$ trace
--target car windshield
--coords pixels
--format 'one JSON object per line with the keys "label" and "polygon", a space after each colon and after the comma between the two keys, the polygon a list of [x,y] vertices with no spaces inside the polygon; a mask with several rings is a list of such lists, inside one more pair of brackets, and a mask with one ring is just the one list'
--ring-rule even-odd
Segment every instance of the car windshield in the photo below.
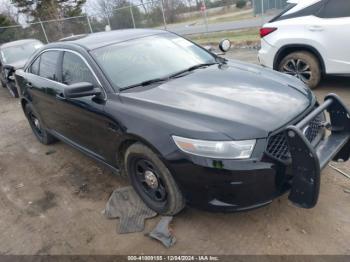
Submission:
{"label": "car windshield", "polygon": [[164,33],[147,37],[131,40],[97,49],[91,52],[94,57],[112,83],[118,89],[122,89],[156,79],[162,79],[200,64],[208,64],[216,62],[215,56],[185,39],[169,33]]}
{"label": "car windshield", "polygon": [[1,49],[1,53],[2,59],[5,63],[10,64],[19,61],[28,59],[34,52],[36,50],[42,46],[42,43],[38,41],[35,41],[27,43],[21,45],[17,45]]}

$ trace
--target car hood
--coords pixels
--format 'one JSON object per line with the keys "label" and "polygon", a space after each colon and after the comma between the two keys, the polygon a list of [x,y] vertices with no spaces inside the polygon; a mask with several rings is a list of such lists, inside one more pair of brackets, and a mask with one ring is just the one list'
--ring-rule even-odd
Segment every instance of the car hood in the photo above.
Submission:
{"label": "car hood", "polygon": [[16,70],[24,68],[25,65],[27,61],[27,59],[23,60],[22,60],[11,63],[10,63],[5,64],[11,66]]}
{"label": "car hood", "polygon": [[243,139],[267,137],[269,133],[282,127],[301,114],[314,103],[315,98],[309,89],[297,79],[265,68],[236,61],[230,61],[224,65],[216,65],[203,69],[199,69],[183,77],[171,80],[165,83],[152,88],[133,89],[128,92],[122,92],[121,97],[125,102],[129,99],[136,100],[142,103],[144,109],[148,105],[162,107],[156,109],[165,112],[170,112],[169,118],[175,114],[182,122],[183,128],[186,128],[186,120],[189,125],[195,123],[224,134],[233,139]]}

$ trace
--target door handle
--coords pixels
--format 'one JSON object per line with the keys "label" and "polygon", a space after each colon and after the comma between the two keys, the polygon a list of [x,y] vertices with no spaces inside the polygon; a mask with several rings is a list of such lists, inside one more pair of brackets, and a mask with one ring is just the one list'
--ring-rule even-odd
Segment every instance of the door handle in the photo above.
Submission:
{"label": "door handle", "polygon": [[318,31],[322,31],[325,29],[321,26],[317,25],[313,25],[308,27],[309,30],[314,32]]}
{"label": "door handle", "polygon": [[62,101],[66,100],[66,99],[62,93],[58,94],[56,94],[56,99],[58,100],[62,100]]}
{"label": "door handle", "polygon": [[31,83],[29,82],[27,82],[26,85],[27,88],[32,89],[33,87]]}

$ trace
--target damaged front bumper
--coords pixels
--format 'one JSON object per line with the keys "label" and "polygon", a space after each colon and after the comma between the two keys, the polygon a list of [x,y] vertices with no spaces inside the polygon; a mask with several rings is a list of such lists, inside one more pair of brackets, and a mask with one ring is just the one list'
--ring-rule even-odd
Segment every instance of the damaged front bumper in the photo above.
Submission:
{"label": "damaged front bumper", "polygon": [[[285,160],[278,155],[273,155],[267,152],[270,138],[264,139],[258,139],[253,155],[250,159],[238,160],[223,159],[219,161],[196,156],[190,156],[176,150],[166,161],[169,168],[186,199],[189,205],[212,211],[228,212],[243,211],[257,208],[270,203],[276,198],[289,191],[289,199],[299,207],[310,208],[315,206],[318,199],[320,184],[320,172],[332,160],[348,160],[350,149],[350,113],[337,96],[332,94],[327,96],[324,103],[316,108],[294,124],[277,133],[278,146],[283,149]],[[305,127],[317,125],[323,123],[321,129],[316,129],[317,135],[309,137],[310,133],[305,132]],[[324,110],[329,112],[330,124],[324,116]],[[327,136],[325,129],[331,129],[331,134]]]}
{"label": "damaged front bumper", "polygon": [[[341,160],[346,161],[349,159],[350,151],[350,115],[349,111],[337,95],[331,94],[325,97],[324,103],[318,107],[297,124],[286,128],[285,133],[292,160],[292,167],[293,179],[289,196],[289,200],[299,207],[306,208],[311,208],[315,206],[318,200],[320,187],[320,178],[321,170],[332,160],[337,161]],[[313,119],[324,111],[329,113],[330,123],[324,125],[330,130],[331,134],[322,139],[315,149],[303,133],[303,131]]]}

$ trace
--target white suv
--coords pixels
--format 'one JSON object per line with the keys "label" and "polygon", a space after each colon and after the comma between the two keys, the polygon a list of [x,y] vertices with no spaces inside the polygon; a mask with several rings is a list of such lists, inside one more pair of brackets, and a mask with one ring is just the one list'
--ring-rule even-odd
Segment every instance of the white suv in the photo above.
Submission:
{"label": "white suv", "polygon": [[288,74],[296,76],[312,88],[317,87],[323,75],[350,75],[350,0],[304,0],[298,1],[288,1],[289,5],[283,12],[266,24],[260,29],[261,41],[261,49],[258,56],[260,63],[263,65]]}

